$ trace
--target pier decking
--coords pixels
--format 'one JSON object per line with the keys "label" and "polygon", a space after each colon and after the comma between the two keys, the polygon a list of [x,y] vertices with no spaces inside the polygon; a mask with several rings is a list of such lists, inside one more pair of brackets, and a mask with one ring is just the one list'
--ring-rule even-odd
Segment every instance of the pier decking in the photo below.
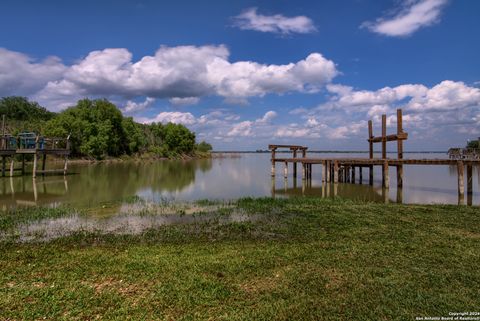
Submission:
{"label": "pier decking", "polygon": [[[10,162],[9,173],[12,177],[16,171],[20,171],[22,175],[25,175],[25,171],[26,155],[33,155],[33,164],[32,175],[34,178],[39,174],[61,174],[66,175],[68,167],[68,157],[70,154],[70,135],[66,138],[49,138],[36,135],[21,135],[15,137],[8,135],[3,135],[0,139],[0,156],[2,160],[1,166],[2,176],[6,176],[7,166],[7,158]],[[46,169],[46,163],[47,155],[59,156],[64,158],[64,166],[60,169]],[[21,157],[21,167],[15,168],[15,160],[19,154]],[[39,168],[40,158],[42,161],[40,170]]]}
{"label": "pier decking", "polygon": [[[465,181],[464,176],[466,167],[467,203],[471,204],[472,190],[473,186],[472,169],[473,166],[480,166],[480,159],[403,159],[403,141],[408,138],[408,134],[403,131],[402,116],[402,111],[400,108],[397,112],[397,134],[387,135],[386,124],[386,115],[382,115],[382,135],[377,137],[373,136],[373,130],[372,121],[368,121],[369,143],[369,158],[334,158],[330,157],[326,158],[307,157],[307,153],[308,147],[296,145],[269,145],[268,147],[272,154],[271,159],[272,168],[271,173],[273,178],[276,172],[275,169],[276,163],[284,163],[284,177],[288,178],[288,164],[291,163],[293,168],[293,177],[297,178],[297,164],[300,164],[302,169],[302,179],[307,181],[312,179],[312,165],[322,165],[322,182],[331,183],[337,183],[341,182],[350,183],[357,183],[356,175],[358,170],[358,183],[363,184],[363,168],[368,168],[368,183],[373,186],[374,166],[381,166],[382,170],[382,187],[386,189],[390,189],[390,168],[395,166],[397,177],[397,189],[403,188],[403,165],[449,165],[457,167],[459,204],[463,204],[465,191]],[[397,158],[387,158],[386,145],[390,141],[397,141]],[[373,158],[373,143],[382,143],[382,158]],[[292,157],[276,157],[276,150],[288,149],[293,153]],[[302,157],[297,157],[297,151],[302,151]]]}

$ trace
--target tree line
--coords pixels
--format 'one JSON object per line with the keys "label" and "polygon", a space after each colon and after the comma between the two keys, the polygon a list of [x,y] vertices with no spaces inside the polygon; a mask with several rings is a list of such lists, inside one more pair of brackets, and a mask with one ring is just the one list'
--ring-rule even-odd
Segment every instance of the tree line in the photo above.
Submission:
{"label": "tree line", "polygon": [[98,99],[94,100],[86,99],[79,100],[75,106],[70,107],[59,113],[51,112],[37,103],[30,101],[24,97],[5,97],[0,100],[0,115],[6,116],[11,134],[15,135],[21,132],[30,131],[49,137],[65,137],[70,136],[72,155],[79,157],[89,157],[97,159],[103,159],[109,157],[119,157],[125,155],[141,155],[150,154],[157,157],[175,158],[186,155],[194,156],[198,153],[205,153],[212,149],[211,145],[203,141],[197,144],[195,134],[183,125],[171,123],[164,124],[160,123],[143,124],[135,122],[132,117],[124,117],[120,110],[112,103],[105,99]]}

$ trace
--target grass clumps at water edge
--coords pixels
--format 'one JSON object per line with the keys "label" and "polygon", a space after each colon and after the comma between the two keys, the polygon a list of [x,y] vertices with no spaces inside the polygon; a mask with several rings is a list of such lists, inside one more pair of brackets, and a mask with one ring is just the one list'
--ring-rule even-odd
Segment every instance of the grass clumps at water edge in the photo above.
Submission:
{"label": "grass clumps at water edge", "polygon": [[480,305],[478,291],[480,280],[478,265],[480,258],[480,218],[478,207],[387,205],[338,200],[300,199],[246,199],[233,202],[233,209],[259,216],[257,221],[237,221],[222,225],[215,221],[195,224],[167,226],[150,230],[140,235],[108,235],[80,234],[42,244],[0,244],[2,255],[0,259],[0,318],[13,319],[49,318],[54,319],[132,319],[189,320],[193,319],[238,320],[411,320],[418,316],[448,316],[448,312],[475,311]]}

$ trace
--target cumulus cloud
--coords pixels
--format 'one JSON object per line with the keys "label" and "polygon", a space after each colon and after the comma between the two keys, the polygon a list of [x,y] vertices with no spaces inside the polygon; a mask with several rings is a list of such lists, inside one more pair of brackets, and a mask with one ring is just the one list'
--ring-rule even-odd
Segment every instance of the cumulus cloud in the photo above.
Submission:
{"label": "cumulus cloud", "polygon": [[288,34],[297,33],[303,34],[315,32],[316,28],[312,20],[305,16],[286,17],[280,14],[270,15],[257,14],[257,8],[250,8],[245,10],[240,14],[233,18],[235,26],[243,30],[251,30],[263,32],[268,32],[286,35]]}
{"label": "cumulus cloud", "polygon": [[371,115],[375,114],[379,111],[385,112],[389,106],[401,106],[412,111],[420,111],[453,110],[476,106],[480,106],[480,89],[475,87],[471,87],[462,82],[458,82],[446,80],[430,88],[420,84],[407,84],[394,87],[385,87],[375,91],[362,90],[356,91],[352,88],[343,86],[342,90],[338,90],[337,86],[328,86],[327,89],[334,95],[326,105],[330,108],[345,108],[368,109]]}
{"label": "cumulus cloud", "polygon": [[173,105],[177,106],[181,106],[194,105],[198,103],[200,99],[197,97],[186,97],[182,98],[178,97],[174,97],[169,99],[169,102]]}
{"label": "cumulus cloud", "polygon": [[0,96],[6,96],[14,93],[17,95],[28,95],[45,87],[49,81],[61,79],[64,73],[67,68],[58,57],[48,57],[42,61],[38,61],[22,53],[0,48]]}
{"label": "cumulus cloud", "polygon": [[263,124],[271,122],[273,119],[277,117],[277,113],[274,111],[267,111],[262,118],[261,118],[255,121],[258,123],[259,123]]}
{"label": "cumulus cloud", "polygon": [[243,121],[233,126],[231,130],[227,133],[227,136],[232,137],[232,136],[239,137],[252,136],[253,132],[252,130],[252,126],[253,122],[249,121]]}
{"label": "cumulus cloud", "polygon": [[135,112],[143,110],[155,102],[155,99],[150,97],[148,97],[142,102],[135,102],[130,100],[128,101],[127,102],[123,110],[125,111],[123,112],[130,113]]}
{"label": "cumulus cloud", "polygon": [[373,32],[388,36],[399,37],[409,36],[418,30],[423,27],[429,26],[439,21],[441,13],[447,2],[447,0],[411,0],[407,1],[404,1],[404,4],[395,10],[393,15],[379,18],[374,22],[365,22],[360,26],[363,28],[367,28]]}
{"label": "cumulus cloud", "polygon": [[156,117],[152,118],[142,118],[144,117],[137,118],[137,121],[144,123],[160,122],[161,123],[169,123],[169,122],[178,124],[189,125],[195,124],[196,120],[194,115],[189,112],[160,112]]}
{"label": "cumulus cloud", "polygon": [[140,97],[165,98],[175,105],[195,104],[201,96],[217,95],[231,101],[245,101],[248,97],[263,96],[270,93],[281,94],[289,92],[315,92],[331,81],[338,73],[334,62],[325,58],[319,53],[313,53],[298,62],[281,65],[270,65],[249,61],[229,62],[229,49],[222,45],[217,46],[190,46],[162,47],[152,56],[145,56],[137,61],[132,61],[132,53],[125,48],[107,49],[91,52],[71,66],[65,66],[56,58],[48,58],[43,61],[37,62],[25,55],[4,49],[0,50],[0,88],[2,95],[15,95],[22,94],[34,96],[52,109],[59,109],[59,106],[50,106],[51,102],[63,105],[74,102],[78,96],[99,97],[121,97],[131,100]]}

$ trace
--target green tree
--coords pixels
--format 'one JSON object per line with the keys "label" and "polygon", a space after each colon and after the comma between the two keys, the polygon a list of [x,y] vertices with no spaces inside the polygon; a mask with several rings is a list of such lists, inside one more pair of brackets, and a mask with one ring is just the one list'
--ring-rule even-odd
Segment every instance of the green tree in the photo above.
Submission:
{"label": "green tree", "polygon": [[121,113],[115,105],[104,99],[96,100],[83,99],[79,101],[76,106],[68,108],[46,124],[45,133],[48,136],[57,136],[64,137],[71,133],[72,152],[77,155],[85,155],[99,159],[108,156],[119,156],[129,151],[128,148],[129,142],[126,138],[125,132],[123,126],[123,117]]}
{"label": "green tree", "polygon": [[473,148],[477,149],[480,148],[480,138],[477,140],[472,140],[468,142],[467,147],[468,148]]}
{"label": "green tree", "polygon": [[205,153],[206,152],[208,152],[212,150],[212,145],[204,141],[203,141],[198,144],[197,143],[196,149],[197,151]]}
{"label": "green tree", "polygon": [[49,111],[45,108],[41,106],[36,102],[31,102],[25,97],[12,96],[10,97],[4,97],[0,99],[0,115],[5,115],[7,119],[11,120],[24,121],[37,121],[42,120],[44,121],[52,119],[55,115],[55,113]]}

